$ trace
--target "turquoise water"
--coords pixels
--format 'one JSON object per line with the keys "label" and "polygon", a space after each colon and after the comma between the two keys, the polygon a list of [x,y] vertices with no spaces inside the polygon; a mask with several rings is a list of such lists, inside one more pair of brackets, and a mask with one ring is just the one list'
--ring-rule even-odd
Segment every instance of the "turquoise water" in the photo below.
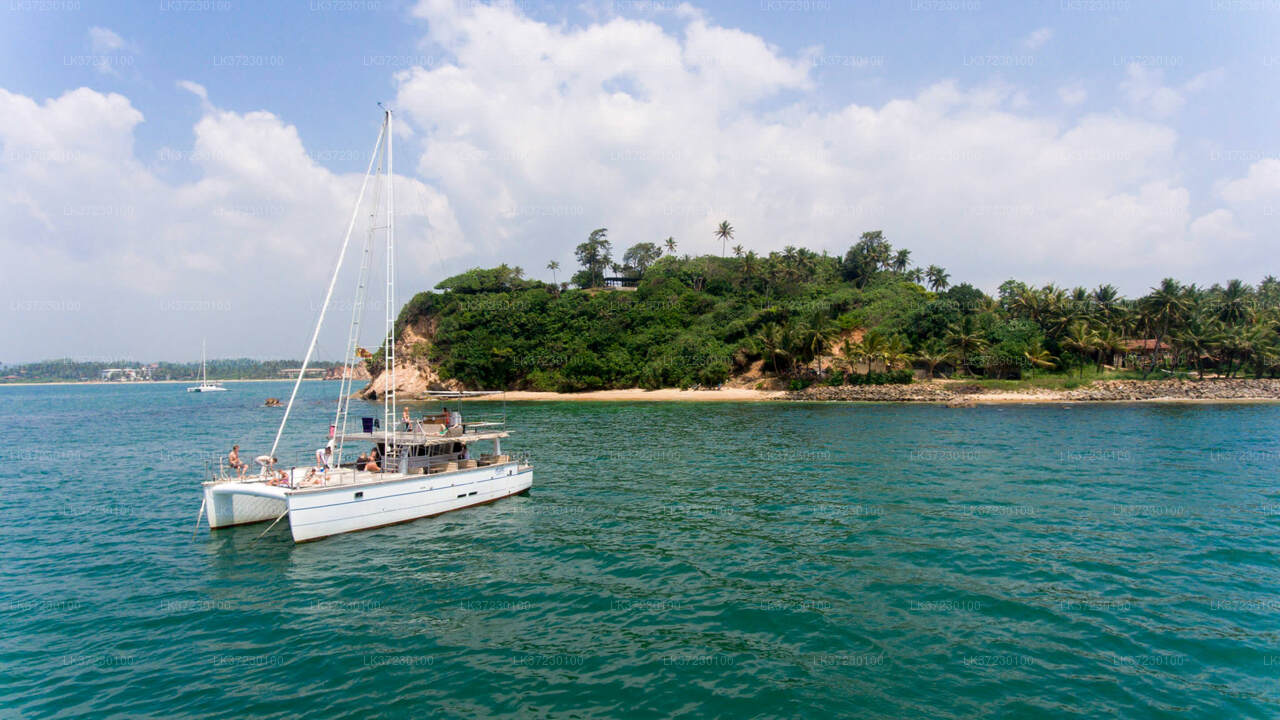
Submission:
{"label": "turquoise water", "polygon": [[[248,458],[267,450],[280,412],[259,407],[266,395],[287,396],[285,384],[231,384],[232,393],[189,396],[180,385],[0,388],[0,717],[706,717],[1259,717],[1280,715],[1280,491],[1280,405],[1014,406],[954,410],[930,406],[735,404],[510,404],[511,450],[530,452],[537,469],[533,494],[422,521],[295,546],[282,526],[253,546],[264,525],[193,534],[203,456],[239,442]],[[336,384],[307,383],[294,428],[317,430],[288,448],[302,453],[324,436]]]}

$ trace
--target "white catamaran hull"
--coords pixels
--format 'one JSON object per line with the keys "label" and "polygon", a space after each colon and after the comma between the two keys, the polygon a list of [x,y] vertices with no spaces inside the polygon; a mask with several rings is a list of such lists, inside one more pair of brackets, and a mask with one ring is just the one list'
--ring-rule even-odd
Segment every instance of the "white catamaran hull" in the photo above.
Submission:
{"label": "white catamaran hull", "polygon": [[211,529],[276,519],[287,510],[294,542],[302,542],[339,534],[405,522],[494,501],[530,490],[533,479],[532,468],[511,463],[441,474],[392,476],[383,481],[291,490],[260,483],[227,483],[207,485],[205,490]]}

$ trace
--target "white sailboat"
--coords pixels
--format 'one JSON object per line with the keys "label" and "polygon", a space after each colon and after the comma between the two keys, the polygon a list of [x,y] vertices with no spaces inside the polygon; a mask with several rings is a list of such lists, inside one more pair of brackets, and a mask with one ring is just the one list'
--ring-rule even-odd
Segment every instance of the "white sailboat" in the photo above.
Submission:
{"label": "white sailboat", "polygon": [[[532,467],[502,452],[502,440],[508,437],[504,418],[463,418],[456,412],[423,417],[406,423],[398,418],[395,393],[395,265],[392,148],[392,113],[387,110],[309,346],[269,454],[257,457],[258,473],[246,478],[247,468],[218,467],[213,478],[203,484],[202,514],[207,512],[210,529],[288,518],[294,542],[404,522],[486,503],[529,491],[533,480]],[[366,237],[357,284],[337,409],[325,447],[314,458],[294,465],[278,462],[276,452],[316,345],[370,180],[374,179],[372,224]],[[386,273],[384,378],[390,381],[383,394],[382,418],[362,417],[359,432],[346,429],[353,392],[351,367],[360,360],[359,332],[375,231],[385,231]],[[370,447],[370,455],[349,461],[347,444]],[[385,224],[378,226],[379,197],[385,192]],[[475,444],[490,451],[472,453]]]}
{"label": "white sailboat", "polygon": [[227,389],[217,382],[210,383],[207,378],[206,355],[206,344],[203,339],[202,342],[201,383],[195,386],[191,386],[186,389],[187,392],[225,392]]}

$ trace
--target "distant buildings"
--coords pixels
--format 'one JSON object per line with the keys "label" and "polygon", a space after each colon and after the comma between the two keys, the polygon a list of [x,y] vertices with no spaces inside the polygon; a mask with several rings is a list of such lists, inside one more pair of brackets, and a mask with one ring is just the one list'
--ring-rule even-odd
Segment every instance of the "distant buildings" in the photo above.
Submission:
{"label": "distant buildings", "polygon": [[100,371],[100,379],[104,382],[126,382],[149,381],[153,381],[153,370],[157,368],[157,364],[133,368],[105,368]]}

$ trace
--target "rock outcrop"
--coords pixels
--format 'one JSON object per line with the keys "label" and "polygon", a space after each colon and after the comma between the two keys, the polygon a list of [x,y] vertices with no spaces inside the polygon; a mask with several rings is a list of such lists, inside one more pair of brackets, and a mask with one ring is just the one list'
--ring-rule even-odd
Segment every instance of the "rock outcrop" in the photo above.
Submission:
{"label": "rock outcrop", "polygon": [[392,386],[398,399],[405,400],[425,397],[428,390],[463,390],[462,384],[455,380],[443,380],[427,360],[438,325],[436,318],[425,318],[404,328],[396,342],[396,360],[394,368],[395,384],[391,385],[391,374],[380,369],[367,386],[358,393],[361,398],[379,400]]}

